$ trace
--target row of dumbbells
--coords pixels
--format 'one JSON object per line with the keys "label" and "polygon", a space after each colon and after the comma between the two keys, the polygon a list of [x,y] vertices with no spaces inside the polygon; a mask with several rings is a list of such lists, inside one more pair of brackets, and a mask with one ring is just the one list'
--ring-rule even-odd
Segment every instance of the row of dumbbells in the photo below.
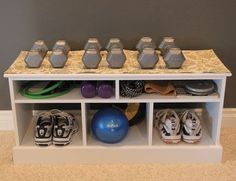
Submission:
{"label": "row of dumbbells", "polygon": [[[139,63],[141,68],[146,69],[150,69],[154,68],[157,63],[159,59],[154,41],[149,37],[142,37],[135,48],[139,51],[137,59]],[[177,47],[172,37],[164,37],[159,47],[161,53],[166,64],[167,68],[180,68],[182,65],[185,59],[180,48]],[[106,59],[108,63],[110,68],[122,68],[125,62],[126,58],[123,49],[124,48],[122,42],[117,38],[111,38],[106,46],[107,54]],[[100,53],[102,46],[96,38],[90,38],[87,42],[84,48],[85,52],[82,58],[83,63],[86,68],[90,68],[97,69],[102,57]],[[51,55],[49,56],[49,60],[53,68],[63,68],[68,58],[68,54],[70,50],[69,45],[64,40],[60,40],[55,43]],[[31,68],[37,68],[41,65],[43,60],[47,53],[48,49],[45,43],[41,40],[35,42],[25,59],[27,66]]]}
{"label": "row of dumbbells", "polygon": [[[180,68],[185,60],[185,58],[183,54],[181,49],[176,46],[174,38],[170,37],[164,37],[162,41],[158,47],[165,62],[167,68],[172,69],[176,69]],[[146,69],[153,69],[159,60],[159,58],[156,49],[156,45],[152,39],[153,38],[147,37],[142,37],[136,46],[136,50],[137,49],[139,53],[137,58],[141,68]]]}
{"label": "row of dumbbells", "polygon": [[[39,68],[41,65],[47,53],[48,49],[47,45],[41,40],[37,40],[33,45],[31,49],[28,53],[25,59],[25,64],[26,62],[27,67],[34,68]],[[53,47],[51,55],[49,56],[49,60],[53,68],[63,68],[68,58],[68,54],[70,50],[70,48],[66,41],[62,40],[58,40]]]}
{"label": "row of dumbbells", "polygon": [[[111,38],[107,44],[105,48],[107,51],[107,55],[106,59],[108,63],[110,68],[122,68],[124,63],[125,63],[126,57],[125,53],[124,55],[123,47],[124,49],[122,42],[117,38]],[[85,52],[83,55],[82,59],[83,63],[86,68],[90,68],[94,69],[98,68],[100,62],[102,58],[100,52],[102,48],[101,44],[99,43],[98,39],[94,38],[89,38],[84,48]]]}
{"label": "row of dumbbells", "polygon": [[[94,68],[92,69],[98,68],[98,66],[102,58],[100,52],[102,48],[101,44],[99,42],[96,38],[90,38],[87,42],[84,48],[85,52],[82,58],[82,60],[86,68]],[[123,45],[119,39],[117,38],[111,38],[106,46],[106,50],[108,51],[107,57],[107,61],[109,65],[109,67],[114,68],[121,68],[123,65],[126,59],[126,57],[123,51]],[[25,62],[28,68],[39,68],[41,65],[47,53],[48,49],[47,45],[41,40],[37,40],[33,45],[31,49],[28,53],[25,59]],[[49,61],[51,64],[53,68],[63,68],[68,58],[68,54],[70,50],[70,48],[66,41],[62,40],[58,40],[53,47],[52,52],[49,57]]]}

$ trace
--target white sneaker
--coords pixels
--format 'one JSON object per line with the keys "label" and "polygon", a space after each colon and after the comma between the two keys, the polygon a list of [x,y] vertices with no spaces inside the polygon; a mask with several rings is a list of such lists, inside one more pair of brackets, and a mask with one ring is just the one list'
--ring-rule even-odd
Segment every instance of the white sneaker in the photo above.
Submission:
{"label": "white sneaker", "polygon": [[156,117],[154,121],[154,127],[160,130],[161,138],[165,143],[179,143],[181,140],[180,120],[177,114],[174,110],[170,109],[166,109],[164,110],[159,111],[156,113]]}
{"label": "white sneaker", "polygon": [[187,110],[183,112],[180,117],[182,122],[182,129],[181,134],[184,142],[189,143],[194,143],[199,142],[202,136],[202,130],[200,120],[196,113],[195,112],[190,110]]}

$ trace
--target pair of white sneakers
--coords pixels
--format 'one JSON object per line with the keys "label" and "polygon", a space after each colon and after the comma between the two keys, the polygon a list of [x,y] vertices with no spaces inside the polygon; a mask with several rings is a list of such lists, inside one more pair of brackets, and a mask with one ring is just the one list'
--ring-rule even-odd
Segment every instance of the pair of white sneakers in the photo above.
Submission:
{"label": "pair of white sneakers", "polygon": [[181,137],[185,143],[196,143],[200,141],[202,136],[202,129],[199,117],[197,116],[196,112],[195,112],[191,110],[185,110],[185,111],[178,114],[172,109],[165,109],[157,112],[155,116],[154,125],[155,128],[159,129],[161,135],[161,139],[166,143],[178,143],[181,141]]}

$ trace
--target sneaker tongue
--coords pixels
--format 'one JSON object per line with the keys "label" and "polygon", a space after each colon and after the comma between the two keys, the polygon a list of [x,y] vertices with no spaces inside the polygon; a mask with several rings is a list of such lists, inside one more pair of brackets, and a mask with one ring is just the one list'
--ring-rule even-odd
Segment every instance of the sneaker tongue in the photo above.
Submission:
{"label": "sneaker tongue", "polygon": [[47,125],[51,125],[51,119],[49,118],[40,118],[41,120],[40,121],[40,125],[45,125],[43,126]]}
{"label": "sneaker tongue", "polygon": [[175,131],[177,127],[176,123],[175,118],[172,117],[166,120],[166,124],[170,131],[173,132]]}
{"label": "sneaker tongue", "polygon": [[69,124],[69,122],[66,118],[60,117],[56,118],[58,119],[58,126],[65,126]]}

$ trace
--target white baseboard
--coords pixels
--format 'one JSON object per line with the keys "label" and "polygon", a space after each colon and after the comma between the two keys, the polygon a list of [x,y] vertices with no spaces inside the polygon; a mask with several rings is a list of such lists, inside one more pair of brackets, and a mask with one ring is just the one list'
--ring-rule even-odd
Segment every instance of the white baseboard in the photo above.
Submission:
{"label": "white baseboard", "polygon": [[[236,108],[225,108],[223,111],[223,116],[222,127],[225,128],[232,128],[232,127],[236,128]],[[8,110],[10,111],[0,111],[0,130],[13,130],[14,128],[13,122],[13,118],[12,111]]]}
{"label": "white baseboard", "polygon": [[0,130],[12,130],[14,129],[13,120],[13,115],[11,110],[7,111],[0,111]]}

